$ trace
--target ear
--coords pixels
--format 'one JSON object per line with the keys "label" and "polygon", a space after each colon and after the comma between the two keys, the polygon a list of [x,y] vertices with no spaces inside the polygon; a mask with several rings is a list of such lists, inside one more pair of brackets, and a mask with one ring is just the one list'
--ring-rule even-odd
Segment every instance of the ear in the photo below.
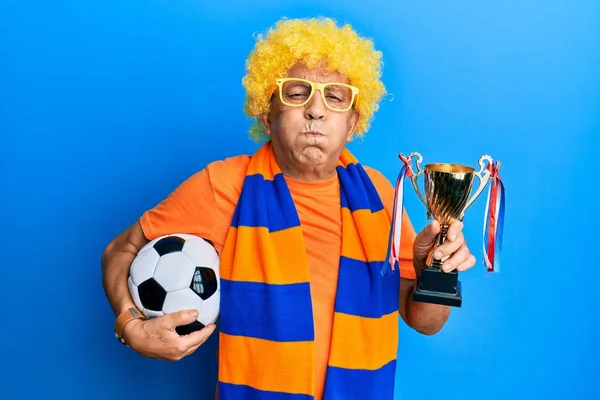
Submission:
{"label": "ear", "polygon": [[347,137],[347,142],[351,142],[354,136],[354,133],[360,119],[360,112],[357,110],[353,110],[351,115],[349,117],[349,131]]}
{"label": "ear", "polygon": [[263,129],[265,133],[267,136],[271,136],[270,128],[269,113],[268,111],[260,115],[260,119],[262,123]]}

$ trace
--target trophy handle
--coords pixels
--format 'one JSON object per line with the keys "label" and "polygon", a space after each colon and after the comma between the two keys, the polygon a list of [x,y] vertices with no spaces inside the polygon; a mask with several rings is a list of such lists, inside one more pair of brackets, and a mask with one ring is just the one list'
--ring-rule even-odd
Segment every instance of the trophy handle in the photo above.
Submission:
{"label": "trophy handle", "polygon": [[427,211],[428,220],[431,216],[431,213],[425,197],[419,187],[418,182],[418,177],[423,174],[423,170],[421,168],[422,157],[420,153],[414,152],[409,154],[407,158],[409,167],[413,157],[416,157],[416,161],[415,163],[417,171],[412,174],[410,178],[413,188],[421,202],[423,203]]}
{"label": "trophy handle", "polygon": [[477,190],[468,201],[465,206],[462,213],[461,220],[466,210],[477,198],[481,193],[487,184],[488,180],[492,173],[487,169],[487,165],[483,164],[486,159],[488,161],[488,165],[493,163],[492,158],[488,155],[483,155],[479,160],[480,170],[474,174],[479,178],[480,182],[479,186]]}

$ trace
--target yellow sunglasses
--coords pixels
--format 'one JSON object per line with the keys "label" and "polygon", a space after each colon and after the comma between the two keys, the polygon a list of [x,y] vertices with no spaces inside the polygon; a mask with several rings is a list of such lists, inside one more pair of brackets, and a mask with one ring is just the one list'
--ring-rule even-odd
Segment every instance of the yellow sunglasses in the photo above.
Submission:
{"label": "yellow sunglasses", "polygon": [[322,99],[327,108],[333,111],[340,112],[348,111],[353,106],[359,91],[357,87],[343,83],[331,82],[323,83],[315,82],[299,78],[280,78],[276,80],[276,85],[279,90],[279,97],[281,102],[287,106],[294,107],[301,107],[307,104],[312,98],[315,92],[319,91]]}

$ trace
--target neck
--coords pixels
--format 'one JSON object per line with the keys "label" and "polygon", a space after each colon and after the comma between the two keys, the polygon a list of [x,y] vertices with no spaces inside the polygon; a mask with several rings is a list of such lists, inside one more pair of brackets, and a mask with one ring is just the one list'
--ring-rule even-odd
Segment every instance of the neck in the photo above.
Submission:
{"label": "neck", "polygon": [[330,168],[326,169],[315,167],[304,167],[298,168],[291,166],[290,167],[280,166],[281,169],[284,175],[291,178],[296,180],[309,181],[324,181],[329,179],[334,176],[336,172],[335,168]]}

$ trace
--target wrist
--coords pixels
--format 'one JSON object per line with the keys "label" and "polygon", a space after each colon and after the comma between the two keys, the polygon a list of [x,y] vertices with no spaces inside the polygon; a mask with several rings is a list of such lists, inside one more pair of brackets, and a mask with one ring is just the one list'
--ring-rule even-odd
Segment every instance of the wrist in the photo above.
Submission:
{"label": "wrist", "polygon": [[423,261],[414,259],[413,261],[413,265],[415,272],[417,278],[421,276],[422,271],[424,264],[424,259]]}
{"label": "wrist", "polygon": [[144,319],[134,319],[130,321],[123,327],[122,336],[122,341],[127,345],[131,344],[132,340],[132,332],[136,330],[136,326],[144,321],[142,320]]}
{"label": "wrist", "polygon": [[142,320],[146,319],[142,313],[137,307],[133,306],[124,310],[117,316],[114,327],[114,333],[117,338],[121,343],[126,344],[125,333],[127,327],[131,328],[132,323],[134,325]]}

